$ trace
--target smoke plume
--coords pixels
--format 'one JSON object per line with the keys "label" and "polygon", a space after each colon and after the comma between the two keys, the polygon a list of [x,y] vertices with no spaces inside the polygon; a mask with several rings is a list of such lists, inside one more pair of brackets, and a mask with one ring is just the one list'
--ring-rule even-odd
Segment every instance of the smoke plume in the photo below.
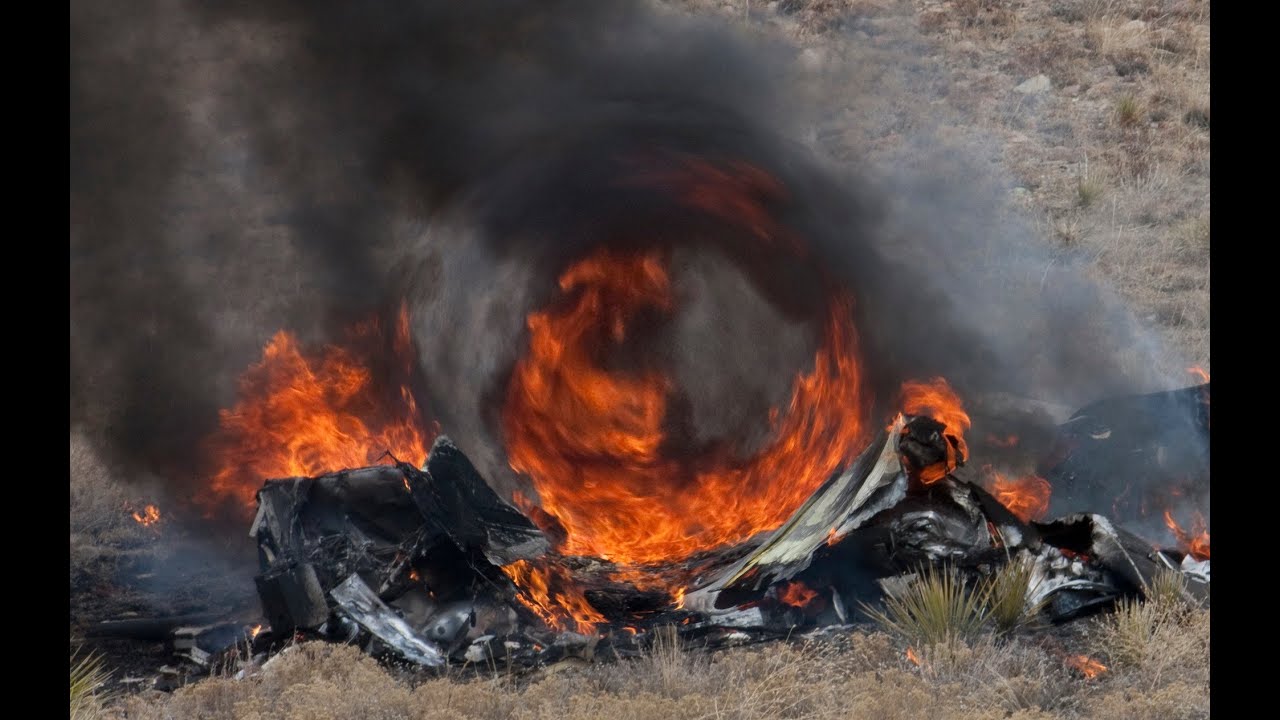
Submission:
{"label": "smoke plume", "polygon": [[[345,324],[405,299],[409,303],[432,415],[497,484],[507,484],[497,418],[505,381],[523,347],[525,316],[553,297],[563,264],[599,244],[671,246],[682,316],[654,337],[685,391],[680,421],[694,442],[732,433],[749,445],[765,430],[764,417],[811,358],[826,285],[849,288],[871,389],[886,408],[903,378],[945,375],[965,394],[997,390],[1071,403],[1153,382],[1132,372],[1135,332],[1121,306],[1065,264],[1052,264],[1028,229],[1003,222],[997,188],[973,181],[961,163],[897,175],[838,165],[801,140],[823,109],[804,102],[825,79],[798,73],[793,50],[678,11],[631,0],[294,2],[77,4],[72,5],[71,424],[87,428],[114,463],[131,472],[156,472],[177,486],[199,482],[198,446],[234,397],[236,377],[276,329],[288,327],[315,341],[330,338]],[[762,201],[775,221],[803,240],[803,258],[755,241],[741,228],[681,204],[664,178],[692,158],[757,167],[778,182]],[[876,88],[839,87],[852,101]]]}

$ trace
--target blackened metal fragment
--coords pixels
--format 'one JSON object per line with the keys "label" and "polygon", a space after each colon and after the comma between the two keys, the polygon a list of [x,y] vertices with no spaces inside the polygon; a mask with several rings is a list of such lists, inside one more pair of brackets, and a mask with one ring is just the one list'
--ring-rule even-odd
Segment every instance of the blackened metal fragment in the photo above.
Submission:
{"label": "blackened metal fragment", "polygon": [[407,659],[425,666],[438,666],[444,664],[446,657],[437,646],[421,637],[410,628],[407,623],[379,599],[377,595],[363,582],[358,574],[354,573],[331,591],[330,595],[341,610],[377,639]]}

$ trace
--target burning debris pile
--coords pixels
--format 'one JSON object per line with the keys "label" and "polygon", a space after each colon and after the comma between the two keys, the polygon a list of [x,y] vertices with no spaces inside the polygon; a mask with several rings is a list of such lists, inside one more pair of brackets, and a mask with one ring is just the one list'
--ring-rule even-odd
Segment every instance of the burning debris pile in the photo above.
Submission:
{"label": "burning debris pile", "polygon": [[[922,567],[945,566],[976,582],[1011,561],[1032,563],[1028,601],[1057,624],[1109,607],[1122,597],[1141,597],[1161,567],[1183,572],[1190,592],[1207,600],[1209,577],[1207,536],[1180,549],[1160,549],[1100,514],[1074,513],[1046,523],[1020,518],[1018,504],[987,489],[969,458],[963,434],[969,419],[959,407],[916,393],[906,407],[920,414],[899,414],[853,461],[836,470],[776,529],[675,559],[638,566],[599,557],[563,554],[564,538],[548,532],[545,514],[536,521],[496,495],[465,455],[447,437],[437,437],[423,468],[400,462],[309,477],[268,481],[257,494],[258,510],[251,529],[259,547],[258,591],[269,630],[256,635],[259,649],[299,636],[359,644],[370,652],[430,667],[453,662],[500,662],[529,668],[571,656],[613,658],[638,655],[659,628],[672,626],[691,643],[710,648],[785,636],[798,630],[857,623],[859,606],[900,591]],[[1070,469],[1086,463],[1100,470],[1102,461],[1079,449],[1061,462],[1058,475],[1066,487]],[[1154,400],[1146,396],[1116,403],[1135,407]],[[948,397],[945,382],[924,386]],[[1191,390],[1207,400],[1208,384]],[[1081,413],[1063,429],[1079,429]]]}

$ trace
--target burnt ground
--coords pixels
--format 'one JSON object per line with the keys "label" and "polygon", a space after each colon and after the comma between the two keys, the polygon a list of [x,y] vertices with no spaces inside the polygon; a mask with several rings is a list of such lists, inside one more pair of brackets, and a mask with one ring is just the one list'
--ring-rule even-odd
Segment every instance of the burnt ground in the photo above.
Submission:
{"label": "burnt ground", "polygon": [[[71,652],[78,648],[103,654],[115,685],[129,687],[131,679],[144,678],[149,681],[161,667],[172,661],[161,630],[136,631],[125,637],[103,636],[98,631],[100,622],[156,620],[169,624],[200,624],[233,616],[250,621],[260,614],[252,578],[253,546],[245,537],[245,553],[217,551],[188,532],[163,524],[159,529],[117,534],[113,544],[98,544],[92,553],[81,553],[80,562],[71,564],[69,604]],[[228,557],[237,555],[245,556],[239,564]]]}

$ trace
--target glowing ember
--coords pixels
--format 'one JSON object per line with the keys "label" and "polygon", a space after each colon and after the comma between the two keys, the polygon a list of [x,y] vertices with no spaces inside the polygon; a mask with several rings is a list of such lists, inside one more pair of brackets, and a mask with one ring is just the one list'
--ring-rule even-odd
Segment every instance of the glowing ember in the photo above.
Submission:
{"label": "glowing ember", "polygon": [[[771,413],[772,435],[766,446],[748,460],[738,460],[722,454],[677,459],[663,454],[665,411],[673,382],[659,370],[609,371],[599,365],[604,351],[625,341],[632,318],[645,311],[673,312],[674,300],[663,254],[656,251],[628,254],[601,250],[570,266],[558,279],[562,297],[552,307],[528,316],[529,350],[513,371],[503,415],[509,462],[515,470],[530,476],[544,514],[540,526],[554,519],[566,535],[559,547],[563,553],[603,558],[624,566],[618,577],[675,588],[635,568],[646,563],[679,561],[698,551],[744,540],[753,534],[779,526],[858,446],[864,412],[849,298],[834,297],[812,371],[797,375],[786,412]],[[527,499],[519,505],[536,518]]]}
{"label": "glowing ember", "polygon": [[1003,474],[993,471],[985,488],[1003,505],[1024,522],[1042,519],[1048,512],[1052,487],[1048,481],[1035,475],[1029,475],[1018,478],[1006,478]]}
{"label": "glowing ember", "polygon": [[1105,665],[1085,655],[1073,655],[1065,658],[1066,665],[1080,672],[1087,679],[1093,679],[1108,669]]}
{"label": "glowing ember", "polygon": [[263,625],[259,624],[255,624],[250,630],[250,640],[255,639],[259,635],[262,630]]}
{"label": "glowing ember", "polygon": [[926,485],[936,482],[957,468],[969,456],[963,433],[968,431],[971,423],[959,397],[944,378],[936,377],[928,381],[912,381],[904,382],[901,389],[903,414],[929,417],[945,426],[944,435],[948,439],[946,460],[920,470],[919,479]]}
{"label": "glowing ember", "polygon": [[921,661],[913,647],[908,646],[905,653],[906,659],[918,667],[922,665]]}
{"label": "glowing ember", "polygon": [[826,546],[833,546],[837,543],[840,538],[836,532],[836,528],[835,527],[829,529],[825,542]]}
{"label": "glowing ember", "polygon": [[799,582],[789,582],[779,588],[778,597],[780,602],[791,607],[802,608],[806,607],[819,596],[818,592]]}
{"label": "glowing ember", "polygon": [[319,353],[305,354],[294,336],[281,330],[265,347],[261,361],[251,367],[240,377],[240,398],[233,408],[220,412],[220,428],[208,445],[217,468],[199,501],[211,508],[230,498],[249,512],[264,479],[314,475],[373,464],[388,452],[409,462],[420,463],[426,458],[434,434],[426,430],[409,380],[416,367],[407,309],[403,306],[389,338],[376,320],[353,327],[347,344],[325,346]]}
{"label": "glowing ember", "polygon": [[583,595],[565,568],[552,564],[537,564],[523,559],[502,568],[518,589],[517,599],[526,607],[535,613],[550,627],[559,630],[569,630],[564,618],[571,618],[577,632],[588,635],[594,634],[596,625],[605,622],[605,618],[592,607]]}
{"label": "glowing ember", "polygon": [[1210,560],[1210,535],[1207,523],[1203,515],[1196,511],[1194,515],[1190,532],[1184,530],[1174,519],[1170,510],[1164,510],[1164,520],[1166,525],[1177,539],[1179,548],[1197,560]]}
{"label": "glowing ember", "polygon": [[155,525],[161,520],[161,515],[157,506],[148,503],[141,512],[137,511],[132,512],[132,518],[138,523],[146,527],[150,527]]}

